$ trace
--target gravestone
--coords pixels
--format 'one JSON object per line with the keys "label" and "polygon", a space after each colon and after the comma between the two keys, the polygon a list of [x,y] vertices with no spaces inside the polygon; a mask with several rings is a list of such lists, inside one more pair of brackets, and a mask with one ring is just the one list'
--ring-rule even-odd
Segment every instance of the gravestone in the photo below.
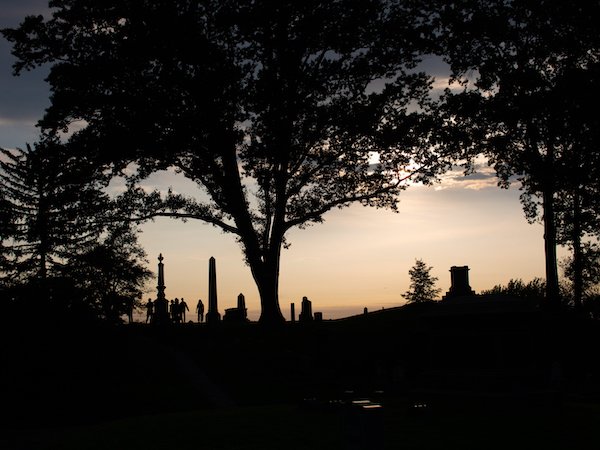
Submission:
{"label": "gravestone", "polygon": [[245,299],[244,294],[240,293],[237,299],[237,308],[230,308],[226,309],[223,317],[223,321],[243,323],[247,322],[247,309],[245,305]]}
{"label": "gravestone", "polygon": [[383,450],[385,441],[384,413],[382,405],[366,399],[347,402],[343,411],[343,435],[344,439],[343,446],[344,450]]}
{"label": "gravestone", "polygon": [[245,303],[245,297],[241,292],[238,296],[237,302],[237,308],[240,312],[239,313],[244,320],[248,319],[247,318],[247,309]]}
{"label": "gravestone", "polygon": [[312,303],[306,296],[302,298],[301,308],[301,312],[299,316],[299,322],[312,322],[313,320],[312,307]]}

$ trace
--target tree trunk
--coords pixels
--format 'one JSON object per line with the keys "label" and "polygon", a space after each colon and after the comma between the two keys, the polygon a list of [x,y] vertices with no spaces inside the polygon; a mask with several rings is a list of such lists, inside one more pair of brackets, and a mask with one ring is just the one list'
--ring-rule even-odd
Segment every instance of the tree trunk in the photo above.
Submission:
{"label": "tree trunk", "polygon": [[572,238],[573,244],[573,292],[574,306],[577,311],[581,311],[582,307],[583,289],[584,285],[583,278],[583,258],[584,258],[581,240],[582,235],[581,226],[581,212],[580,197],[578,192],[575,192],[573,202],[573,221],[572,230],[573,234]]}
{"label": "tree trunk", "polygon": [[280,309],[278,293],[279,281],[280,257],[281,249],[283,238],[271,235],[270,250],[262,263],[261,277],[255,278],[261,299],[261,314],[258,322],[267,326],[277,326],[285,321]]}
{"label": "tree trunk", "polygon": [[257,286],[259,291],[261,304],[261,314],[258,322],[267,326],[274,326],[286,322],[280,310],[278,295],[278,276],[271,273],[269,273],[259,282],[257,280]]}
{"label": "tree trunk", "polygon": [[544,214],[543,213],[544,235],[545,257],[546,287],[546,304],[549,308],[554,310],[560,308],[560,299],[557,264],[556,244],[556,228],[554,206],[554,193],[553,189],[546,187],[542,193]]}
{"label": "tree trunk", "polygon": [[278,300],[279,258],[283,237],[279,235],[271,239],[270,252],[265,254],[260,244],[250,216],[240,176],[235,144],[236,140],[232,133],[231,144],[228,150],[221,153],[224,177],[229,180],[224,191],[229,207],[229,213],[233,216],[243,247],[246,259],[259,292],[261,303],[261,314],[258,322],[265,325],[275,325],[283,323],[285,320],[280,310]]}

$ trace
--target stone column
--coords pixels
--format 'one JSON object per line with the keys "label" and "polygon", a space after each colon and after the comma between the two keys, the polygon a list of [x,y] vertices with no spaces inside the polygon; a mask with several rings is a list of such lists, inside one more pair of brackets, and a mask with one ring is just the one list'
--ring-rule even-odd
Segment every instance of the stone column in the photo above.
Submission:
{"label": "stone column", "polygon": [[154,322],[160,324],[169,323],[168,305],[165,295],[165,291],[166,287],[164,283],[164,265],[162,262],[164,258],[163,258],[162,254],[159,254],[158,261],[159,261],[158,268],[157,299],[156,297],[154,312],[155,316],[154,318]]}
{"label": "stone column", "polygon": [[209,258],[209,286],[208,299],[209,303],[208,307],[208,311],[206,315],[206,323],[214,323],[219,322],[221,318],[219,312],[218,313],[217,295],[216,268],[216,261],[214,257]]}

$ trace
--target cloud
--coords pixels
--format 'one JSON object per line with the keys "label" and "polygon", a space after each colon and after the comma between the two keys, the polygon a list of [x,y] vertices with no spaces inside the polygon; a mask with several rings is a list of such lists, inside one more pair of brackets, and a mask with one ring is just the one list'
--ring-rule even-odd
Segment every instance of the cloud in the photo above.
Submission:
{"label": "cloud", "polygon": [[435,186],[435,190],[454,189],[460,189],[481,190],[491,188],[497,188],[498,180],[494,169],[490,167],[485,162],[479,161],[475,165],[475,172],[465,175],[463,170],[460,168],[453,169],[442,176],[439,184]]}
{"label": "cloud", "polygon": [[446,76],[447,77],[436,77],[432,85],[433,90],[439,90],[441,91],[447,88],[453,91],[459,91],[464,88],[459,83],[455,81],[451,81],[451,78]]}
{"label": "cloud", "polygon": [[25,119],[18,119],[14,118],[0,117],[0,127],[24,126],[30,126],[35,123],[35,120]]}

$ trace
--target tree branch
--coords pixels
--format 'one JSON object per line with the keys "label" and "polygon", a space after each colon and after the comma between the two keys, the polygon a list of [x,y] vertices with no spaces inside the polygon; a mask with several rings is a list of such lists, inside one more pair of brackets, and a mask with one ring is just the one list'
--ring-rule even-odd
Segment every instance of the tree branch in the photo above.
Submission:
{"label": "tree branch", "polygon": [[239,229],[213,217],[200,215],[200,214],[185,213],[167,212],[156,212],[141,216],[128,218],[127,221],[136,222],[143,222],[158,217],[167,217],[183,219],[194,219],[203,221],[221,228],[225,231],[238,235],[240,235]]}

